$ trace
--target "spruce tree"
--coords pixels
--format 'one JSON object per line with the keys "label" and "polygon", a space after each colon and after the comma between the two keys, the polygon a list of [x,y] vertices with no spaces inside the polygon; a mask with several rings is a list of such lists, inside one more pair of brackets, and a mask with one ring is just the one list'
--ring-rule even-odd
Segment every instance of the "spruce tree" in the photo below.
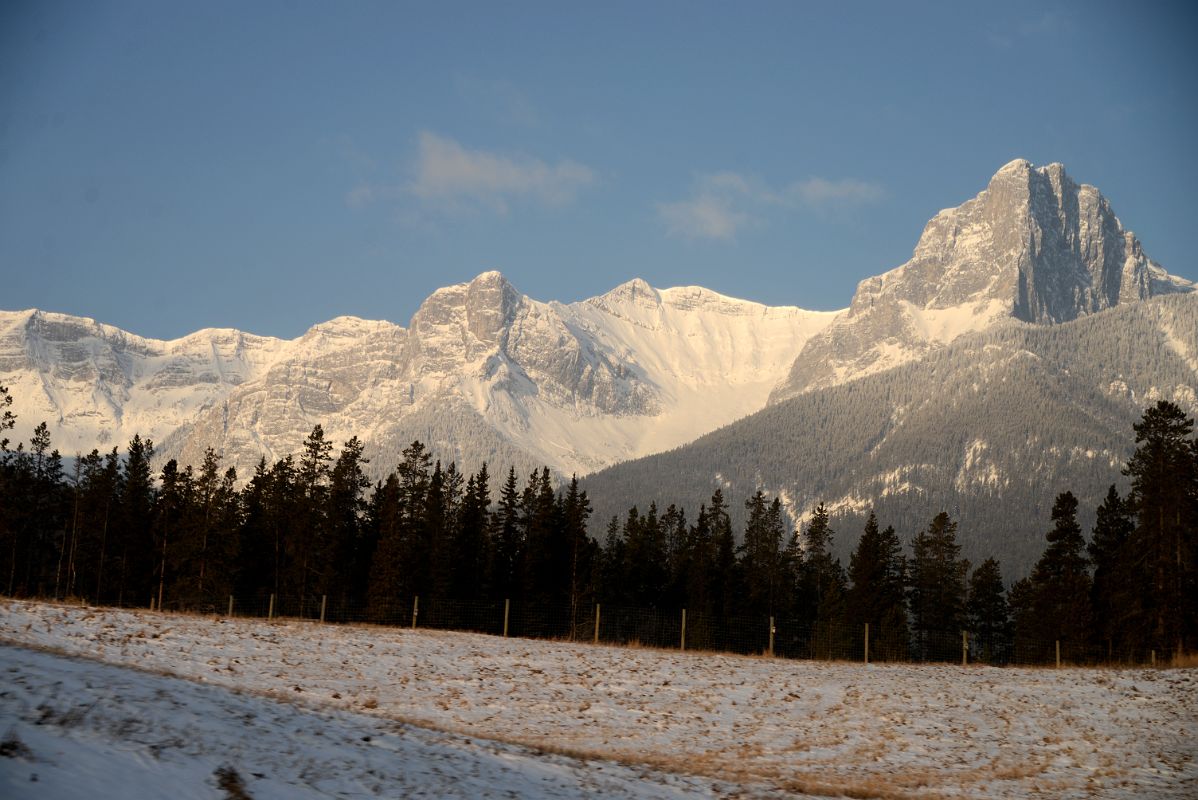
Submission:
{"label": "spruce tree", "polygon": [[1109,658],[1113,658],[1116,648],[1122,649],[1125,645],[1123,627],[1129,619],[1137,618],[1140,599],[1132,589],[1135,575],[1129,568],[1133,556],[1126,548],[1136,525],[1130,508],[1112,483],[1102,504],[1098,507],[1091,540],[1087,549],[1094,568],[1091,595],[1094,634],[1098,647],[1106,649]]}
{"label": "spruce tree", "polygon": [[970,578],[966,611],[968,624],[974,644],[974,653],[984,661],[1002,661],[1007,657],[1010,644],[1010,613],[1004,588],[1000,566],[997,560],[988,558],[974,570]]}
{"label": "spruce tree", "polygon": [[957,525],[946,512],[941,512],[913,539],[910,566],[910,599],[914,644],[921,659],[952,659],[959,650],[960,633],[965,622],[966,580],[969,568],[969,562],[960,558],[960,546],[956,539]]}
{"label": "spruce tree", "polygon": [[492,576],[490,583],[494,588],[496,599],[512,599],[519,596],[523,557],[525,549],[525,531],[521,517],[521,500],[514,468],[510,467],[500,493],[498,504],[491,521],[493,546],[490,572]]}
{"label": "spruce tree", "polygon": [[1141,421],[1134,426],[1138,447],[1124,471],[1132,480],[1130,503],[1138,518],[1128,549],[1131,570],[1143,601],[1139,616],[1129,628],[1140,633],[1140,644],[1177,653],[1198,647],[1198,566],[1195,562],[1198,548],[1198,446],[1191,438],[1195,424],[1174,403],[1162,401],[1146,410]]}
{"label": "spruce tree", "polygon": [[779,609],[783,585],[782,552],[784,535],[780,500],[776,498],[769,503],[759,489],[745,504],[747,519],[742,543],[739,549],[746,593],[744,603],[745,611],[756,616],[774,616]]}
{"label": "spruce tree", "polygon": [[1076,657],[1080,649],[1090,639],[1091,623],[1090,595],[1091,585],[1084,548],[1085,543],[1076,519],[1077,499],[1068,491],[1057,496],[1052,510],[1053,528],[1048,532],[1046,549],[1034,568],[1030,578],[1030,609],[1024,609],[1017,622],[1015,633],[1017,645],[1026,658],[1047,661],[1055,657],[1056,642],[1060,642],[1066,653]]}
{"label": "spruce tree", "polygon": [[851,584],[846,601],[846,621],[855,627],[869,623],[871,636],[871,656],[883,661],[906,657],[909,637],[906,609],[906,565],[901,543],[892,526],[880,530],[875,514],[871,509],[862,535],[850,559],[849,578]]}
{"label": "spruce tree", "polygon": [[129,444],[121,475],[117,524],[110,529],[115,538],[114,591],[100,602],[115,602],[119,607],[131,602],[140,605],[149,603],[157,570],[152,526],[155,492],[150,465],[154,450],[152,441],[146,440],[135,434]]}

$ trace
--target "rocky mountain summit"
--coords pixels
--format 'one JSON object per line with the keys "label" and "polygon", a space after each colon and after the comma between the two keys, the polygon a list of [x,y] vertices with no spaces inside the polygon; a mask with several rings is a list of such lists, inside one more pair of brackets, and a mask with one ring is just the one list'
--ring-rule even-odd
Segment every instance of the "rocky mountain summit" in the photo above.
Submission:
{"label": "rocky mountain summit", "polygon": [[0,312],[0,378],[16,397],[22,439],[40,419],[50,422],[56,444],[66,453],[123,444],[135,433],[155,439],[161,457],[197,464],[205,447],[213,446],[245,477],[262,456],[272,461],[294,451],[317,422],[336,442],[358,435],[382,472],[391,467],[402,448],[418,437],[442,457],[475,468],[481,461],[530,469],[546,463],[563,472],[582,472],[677,445],[761,408],[800,344],[831,321],[834,313],[764,306],[693,287],[656,290],[638,278],[602,296],[571,304],[538,302],[520,293],[498,272],[485,272],[469,282],[437,290],[419,307],[408,327],[344,316],[315,326],[298,339],[286,341],[225,330],[203,331],[169,342],[146,339],[85,319],[38,311]]}
{"label": "rocky mountain summit", "polygon": [[815,389],[892,368],[917,359],[963,335],[1009,323],[1056,324],[1157,295],[1193,290],[1193,283],[1169,274],[1145,255],[1133,232],[1124,230],[1105,197],[1093,186],[1074,183],[1060,163],[1037,168],[1021,158],[1002,167],[980,194],[958,207],[941,211],[926,225],[910,261],[892,270],[860,282],[847,313],[805,345],[784,380],[771,395],[772,403]]}

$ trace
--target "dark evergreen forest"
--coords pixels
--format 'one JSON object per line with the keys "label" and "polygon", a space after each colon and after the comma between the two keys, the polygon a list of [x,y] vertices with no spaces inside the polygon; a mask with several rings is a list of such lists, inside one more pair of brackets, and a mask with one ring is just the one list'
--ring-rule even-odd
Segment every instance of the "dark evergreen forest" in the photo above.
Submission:
{"label": "dark evergreen forest", "polygon": [[[825,657],[860,657],[864,630],[872,660],[943,659],[969,657],[995,662],[1052,662],[1059,647],[1074,661],[1145,660],[1148,652],[1177,655],[1198,650],[1198,445],[1191,420],[1175,405],[1161,400],[1134,426],[1135,450],[1124,471],[1132,483],[1127,497],[1111,486],[1088,537],[1077,522],[1078,502],[1070,491],[1060,493],[1044,526],[1044,551],[1031,574],[1008,587],[994,558],[975,565],[962,558],[957,521],[932,508],[907,552],[894,528],[870,514],[861,531],[833,531],[823,505],[801,530],[789,530],[780,500],[761,493],[730,500],[718,489],[696,510],[655,503],[597,523],[577,479],[558,487],[548,471],[464,474],[433,459],[421,441],[411,442],[385,480],[371,484],[358,438],[334,445],[317,425],[296,453],[270,465],[263,459],[245,482],[209,448],[198,467],[169,461],[153,470],[154,443],[135,436],[125,450],[93,451],[65,465],[44,422],[27,443],[0,443],[0,589],[9,596],[76,600],[94,604],[217,612],[230,608],[397,624],[428,623],[483,631],[507,624],[507,608],[516,608],[515,633],[597,638],[652,644],[677,643],[680,632],[690,646]],[[10,396],[0,386],[0,435],[14,427]],[[846,566],[833,553],[839,536],[857,541]],[[729,503],[743,502],[744,530],[733,531]]]}

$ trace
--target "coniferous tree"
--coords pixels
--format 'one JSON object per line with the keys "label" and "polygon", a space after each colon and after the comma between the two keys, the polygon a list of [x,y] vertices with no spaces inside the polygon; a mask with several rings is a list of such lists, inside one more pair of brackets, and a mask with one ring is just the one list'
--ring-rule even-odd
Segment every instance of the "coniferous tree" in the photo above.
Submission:
{"label": "coniferous tree", "polygon": [[661,519],[661,527],[666,549],[666,579],[661,602],[664,608],[682,608],[685,602],[686,590],[685,558],[689,534],[685,513],[682,508],[670,503]]}
{"label": "coniferous tree", "polygon": [[525,531],[521,518],[520,496],[514,468],[510,467],[501,490],[497,508],[491,520],[493,547],[490,571],[492,576],[490,581],[497,599],[510,599],[518,596],[525,543]]}
{"label": "coniferous tree", "polygon": [[364,598],[369,572],[369,558],[373,549],[366,527],[367,503],[364,493],[371,485],[364,468],[370,461],[363,456],[364,446],[354,435],[344,443],[329,473],[326,508],[322,516],[327,530],[327,545],[324,549],[328,562],[323,582],[316,587],[320,593],[336,599],[337,604],[343,607],[360,603]]}
{"label": "coniferous tree", "polygon": [[627,596],[632,605],[654,607],[661,603],[668,576],[666,565],[666,542],[655,504],[651,504],[648,514],[641,516],[635,506],[631,509],[625,523],[622,537],[624,560],[623,576],[627,584]]}
{"label": "coniferous tree", "polygon": [[559,517],[561,528],[560,538],[565,548],[566,569],[564,574],[568,576],[568,600],[570,608],[571,638],[575,635],[582,609],[588,606],[593,597],[592,571],[595,559],[593,543],[587,534],[587,521],[593,509],[585,492],[580,489],[575,475],[561,499]]}
{"label": "coniferous tree", "polygon": [[155,491],[150,465],[153,454],[153,443],[135,434],[129,444],[120,482],[117,524],[110,530],[115,534],[114,563],[115,592],[102,602],[114,600],[119,607],[131,602],[137,604],[148,603],[151,598],[157,564],[152,531]]}
{"label": "coniferous tree", "polygon": [[988,558],[974,570],[970,578],[966,614],[969,628],[973,640],[975,656],[987,662],[1004,659],[1008,654],[1010,643],[1010,612],[1004,588],[1000,566],[997,560]]}
{"label": "coniferous tree", "polygon": [[959,651],[959,636],[965,622],[966,580],[969,568],[969,562],[960,558],[960,546],[956,539],[957,525],[946,512],[941,512],[913,540],[910,567],[910,600],[914,643],[919,657],[927,659],[953,658]]}
{"label": "coniferous tree", "polygon": [[531,473],[527,484],[521,495],[521,518],[525,542],[522,596],[526,599],[543,607],[559,609],[565,606],[568,592],[563,591],[563,569],[569,568],[561,537],[557,536],[557,504],[548,467]]}
{"label": "coniferous tree", "polygon": [[322,426],[317,423],[303,444],[295,475],[294,525],[290,539],[290,591],[296,594],[302,610],[328,587],[333,555],[326,516],[328,488],[332,460],[333,442],[326,439]]}
{"label": "coniferous tree", "polygon": [[747,519],[742,543],[739,549],[746,593],[744,600],[745,611],[756,616],[773,616],[780,610],[784,583],[784,573],[782,565],[784,531],[781,504],[778,498],[769,503],[759,489],[745,504]]}
{"label": "coniferous tree", "polygon": [[843,625],[847,587],[847,581],[843,567],[833,553],[834,533],[829,524],[829,513],[821,502],[816,508],[804,534],[802,569],[802,577],[808,617],[814,628],[814,655],[818,658],[829,658],[843,655],[850,639],[855,639]]}
{"label": "coniferous tree", "polygon": [[452,562],[451,597],[461,601],[472,601],[482,599],[485,588],[487,565],[492,557],[488,530],[489,525],[488,514],[490,503],[489,477],[485,462],[478,473],[469,477],[455,525],[452,546]]}
{"label": "coniferous tree", "polygon": [[9,439],[3,436],[3,433],[14,428],[16,420],[16,416],[11,410],[13,399],[7,387],[0,385],[0,452],[6,452],[9,444]]}
{"label": "coniferous tree", "polygon": [[1094,623],[1093,633],[1099,646],[1107,649],[1108,657],[1113,658],[1116,646],[1121,649],[1127,644],[1122,629],[1129,619],[1135,619],[1139,600],[1132,588],[1134,584],[1134,573],[1129,568],[1134,556],[1127,549],[1135,524],[1129,503],[1123,499],[1112,483],[1103,502],[1098,508],[1088,552],[1094,568],[1091,595],[1091,602]]}
{"label": "coniferous tree", "polygon": [[1022,626],[1016,629],[1016,637],[1025,652],[1039,652],[1046,661],[1050,650],[1059,641],[1074,652],[1089,639],[1091,620],[1090,597],[1091,587],[1081,530],[1076,520],[1077,500],[1068,490],[1057,497],[1052,510],[1053,528],[1047,535],[1047,547],[1031,574],[1032,614],[1022,620]]}
{"label": "coniferous tree", "polygon": [[711,567],[711,578],[710,582],[714,589],[714,606],[711,612],[725,620],[739,610],[738,605],[741,594],[742,579],[735,556],[736,546],[726,502],[721,489],[716,488],[712,495],[707,511],[712,540],[714,561]]}
{"label": "coniferous tree", "polygon": [[370,562],[370,574],[367,594],[368,610],[372,619],[379,622],[394,621],[398,606],[397,601],[406,596],[401,592],[405,585],[405,557],[407,546],[404,523],[402,492],[398,475],[393,471],[387,477],[385,481],[378,485],[369,502],[368,523],[375,545]]}
{"label": "coniferous tree", "polygon": [[1128,629],[1138,635],[1140,644],[1178,653],[1198,647],[1198,566],[1195,562],[1198,545],[1198,445],[1191,438],[1195,424],[1173,403],[1161,401],[1147,410],[1134,428],[1138,447],[1124,471],[1132,480],[1130,503],[1138,518],[1127,547],[1133,579],[1141,601]]}
{"label": "coniferous tree", "polygon": [[[179,575],[180,561],[177,553],[180,549],[179,534],[188,518],[188,506],[191,501],[190,470],[180,471],[175,459],[171,459],[164,465],[159,478],[159,489],[155,494],[151,528],[154,545],[153,557],[155,566],[154,602],[161,611],[166,598],[165,591],[168,579],[173,590],[186,579]],[[172,605],[177,605],[177,598],[172,595]]]}
{"label": "coniferous tree", "polygon": [[871,636],[871,656],[880,660],[892,660],[906,657],[909,641],[906,607],[906,563],[898,537],[892,526],[880,531],[875,514],[871,511],[856,548],[850,559],[849,578],[851,584],[846,601],[846,618],[853,626],[869,623]]}
{"label": "coniferous tree", "polygon": [[609,521],[599,560],[597,584],[597,599],[610,607],[627,604],[629,581],[625,578],[626,572],[625,541],[618,517],[613,515]]}

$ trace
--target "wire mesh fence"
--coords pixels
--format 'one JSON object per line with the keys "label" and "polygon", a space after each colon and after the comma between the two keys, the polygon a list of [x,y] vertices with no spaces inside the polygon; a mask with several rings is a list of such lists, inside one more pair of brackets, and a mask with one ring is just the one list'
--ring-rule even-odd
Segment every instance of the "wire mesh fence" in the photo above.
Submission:
{"label": "wire mesh fence", "polygon": [[317,595],[298,596],[262,594],[250,597],[228,597],[226,602],[164,602],[162,610],[262,619],[297,619],[329,624],[359,624],[470,632],[501,636],[562,640],[602,644],[771,656],[789,659],[870,663],[940,663],[1036,666],[1128,666],[1165,664],[1166,654],[1142,647],[1116,646],[1114,642],[1043,640],[1003,634],[977,635],[965,630],[928,631],[835,621],[812,621],[782,617],[718,614],[672,609],[585,604],[561,605],[514,600],[472,602],[438,598],[385,598],[366,601]]}

